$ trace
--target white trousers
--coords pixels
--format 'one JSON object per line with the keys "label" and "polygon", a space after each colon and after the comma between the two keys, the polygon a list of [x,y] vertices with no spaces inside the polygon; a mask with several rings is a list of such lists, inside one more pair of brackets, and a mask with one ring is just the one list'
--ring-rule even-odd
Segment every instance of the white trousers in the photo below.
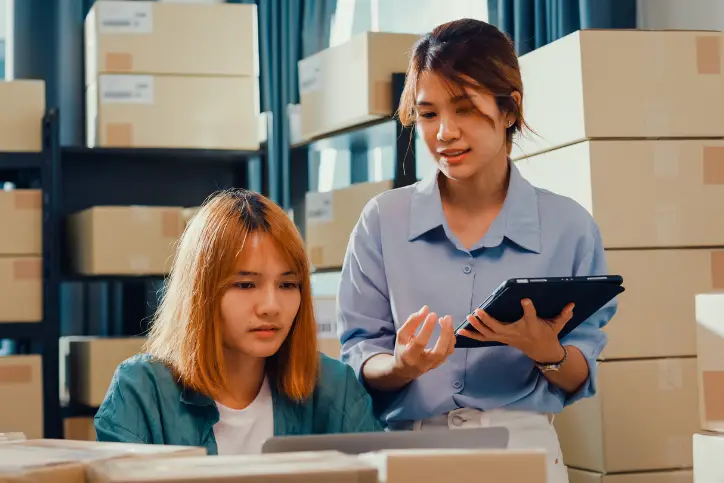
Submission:
{"label": "white trousers", "polygon": [[510,436],[508,448],[513,449],[544,449],[547,454],[547,483],[568,483],[567,469],[564,464],[557,434],[553,426],[553,415],[521,411],[492,410],[485,412],[473,409],[462,408],[443,415],[426,420],[414,422],[413,430],[439,429],[445,427],[452,430],[472,428],[491,427],[504,427],[508,429]]}

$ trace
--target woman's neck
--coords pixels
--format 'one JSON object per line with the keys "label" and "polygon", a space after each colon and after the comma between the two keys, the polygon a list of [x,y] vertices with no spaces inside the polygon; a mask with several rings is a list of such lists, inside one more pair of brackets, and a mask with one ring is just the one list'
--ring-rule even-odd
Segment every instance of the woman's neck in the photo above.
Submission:
{"label": "woman's neck", "polygon": [[215,398],[220,404],[233,409],[243,409],[250,405],[256,398],[262,386],[265,375],[265,359],[252,357],[233,351],[224,350],[224,356],[225,360],[227,385],[228,391],[220,394]]}
{"label": "woman's neck", "polygon": [[463,180],[456,180],[441,176],[440,181],[440,192],[444,203],[458,211],[463,211],[473,214],[487,211],[491,209],[501,207],[506,197],[509,179],[509,169],[507,156],[502,160],[495,160],[471,178]]}

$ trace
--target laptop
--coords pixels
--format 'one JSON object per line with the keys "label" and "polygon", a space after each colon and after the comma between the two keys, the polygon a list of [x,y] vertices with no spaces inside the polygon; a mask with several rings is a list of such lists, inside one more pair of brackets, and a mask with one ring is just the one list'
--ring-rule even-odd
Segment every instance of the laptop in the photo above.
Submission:
{"label": "laptop", "polygon": [[383,450],[408,449],[507,449],[509,440],[509,429],[501,427],[477,428],[450,430],[446,429],[419,431],[396,431],[290,436],[281,436],[268,439],[262,447],[262,453],[276,453],[306,451],[317,451],[334,450],[349,454],[359,454]]}

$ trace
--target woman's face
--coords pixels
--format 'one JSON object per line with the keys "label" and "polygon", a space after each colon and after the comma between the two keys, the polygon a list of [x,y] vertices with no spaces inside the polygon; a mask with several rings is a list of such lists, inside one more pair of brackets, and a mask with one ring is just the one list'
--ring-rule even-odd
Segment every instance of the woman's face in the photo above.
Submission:
{"label": "woman's face", "polygon": [[222,296],[221,303],[222,331],[225,349],[256,358],[265,358],[273,355],[278,351],[291,329],[301,303],[301,293],[299,287],[299,278],[301,274],[296,273],[284,255],[270,237],[262,233],[253,233],[248,236],[241,255],[238,260],[231,283]]}
{"label": "woman's face", "polygon": [[500,111],[493,96],[483,91],[470,88],[461,89],[456,92],[451,92],[450,85],[443,77],[433,72],[422,72],[417,85],[416,105],[417,115],[416,127],[423,136],[426,144],[441,170],[448,178],[460,180],[469,179],[487,167],[492,162],[505,160],[507,156],[506,130],[510,122],[516,121],[513,116]]}

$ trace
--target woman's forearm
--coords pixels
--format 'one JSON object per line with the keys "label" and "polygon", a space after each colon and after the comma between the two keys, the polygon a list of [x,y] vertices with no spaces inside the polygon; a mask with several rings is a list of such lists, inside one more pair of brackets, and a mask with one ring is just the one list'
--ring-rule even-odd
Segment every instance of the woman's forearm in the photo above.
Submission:
{"label": "woman's forearm", "polygon": [[569,393],[575,393],[587,380],[589,376],[589,369],[587,361],[579,349],[573,346],[566,346],[567,356],[565,363],[561,367],[559,371],[550,371],[542,374],[552,383]]}

